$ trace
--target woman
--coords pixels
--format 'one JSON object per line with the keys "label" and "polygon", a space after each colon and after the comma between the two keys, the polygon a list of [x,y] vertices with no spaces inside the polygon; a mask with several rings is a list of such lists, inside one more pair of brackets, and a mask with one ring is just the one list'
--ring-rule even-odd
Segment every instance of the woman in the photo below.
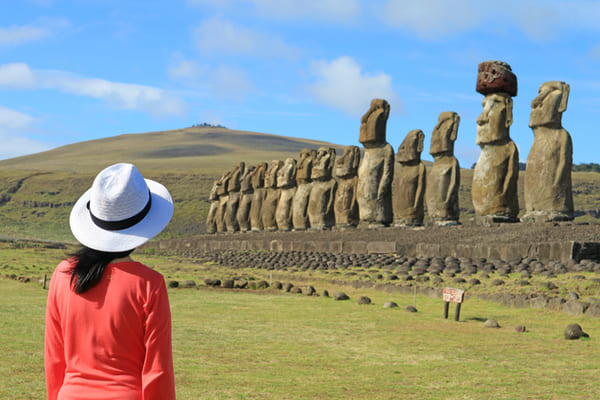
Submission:
{"label": "woman", "polygon": [[70,215],[70,225],[73,235],[83,245],[72,257],[60,263],[52,276],[47,301],[45,343],[45,366],[48,400],[86,399],[145,400],[149,399],[166,400],[175,399],[174,379],[171,346],[171,321],[169,303],[164,279],[159,273],[140,263],[133,261],[129,254],[136,248],[161,232],[168,223],[173,213],[173,202],[167,189],[159,183],[145,179],[132,164],[116,164],[105,169],[98,174],[91,187],[76,203]]}

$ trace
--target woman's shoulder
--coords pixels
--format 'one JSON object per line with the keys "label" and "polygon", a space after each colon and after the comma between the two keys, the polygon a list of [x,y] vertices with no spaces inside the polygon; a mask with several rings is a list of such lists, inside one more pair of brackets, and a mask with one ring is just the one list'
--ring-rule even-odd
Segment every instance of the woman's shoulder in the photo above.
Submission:
{"label": "woman's shoulder", "polygon": [[121,269],[137,276],[144,280],[159,281],[163,281],[164,279],[163,275],[157,271],[146,265],[140,262],[134,261],[127,261],[123,262],[110,264],[113,268]]}

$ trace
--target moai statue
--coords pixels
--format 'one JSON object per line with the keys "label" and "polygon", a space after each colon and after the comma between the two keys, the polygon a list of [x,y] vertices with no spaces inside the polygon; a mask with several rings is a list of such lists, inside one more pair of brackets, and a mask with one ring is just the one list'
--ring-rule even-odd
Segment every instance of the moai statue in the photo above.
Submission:
{"label": "moai statue", "polygon": [[227,188],[228,196],[227,206],[225,212],[225,224],[228,232],[234,232],[239,231],[239,227],[237,219],[237,213],[241,196],[240,190],[241,184],[241,178],[245,171],[245,162],[239,162],[231,173]]}
{"label": "moai statue", "polygon": [[423,149],[424,133],[420,130],[416,129],[409,132],[400,146],[396,158],[397,163],[400,165],[394,176],[392,195],[394,226],[420,226],[423,224],[424,212],[424,199],[426,180],[426,173],[425,166],[421,160],[421,153]]}
{"label": "moai statue", "polygon": [[303,149],[300,153],[300,160],[297,165],[296,175],[297,187],[292,204],[292,210],[293,230],[304,230],[309,227],[308,210],[309,197],[312,186],[312,181],[311,177],[313,164],[317,154],[316,150],[312,149]]}
{"label": "moai statue", "polygon": [[212,234],[216,232],[216,221],[215,219],[219,205],[219,198],[217,193],[218,189],[219,180],[215,180],[211,189],[209,196],[210,206],[206,221],[206,232]]}
{"label": "moai statue", "polygon": [[267,231],[273,231],[277,230],[277,225],[275,217],[276,208],[278,204],[281,191],[277,186],[277,176],[278,172],[283,166],[283,162],[278,160],[273,160],[270,164],[265,174],[264,184],[266,191],[266,193],[261,212],[262,216],[263,229]]}
{"label": "moai statue", "polygon": [[439,117],[438,123],[432,133],[430,152],[434,159],[433,168],[428,172],[427,181],[426,199],[428,214],[435,224],[444,226],[458,224],[460,212],[459,207],[460,167],[458,160],[454,157],[454,143],[456,139],[460,120],[459,114],[452,112],[442,112]]}
{"label": "moai statue", "polygon": [[293,158],[287,158],[284,163],[283,167],[278,171],[277,178],[277,186],[281,192],[275,214],[277,226],[280,231],[288,231],[293,228],[292,217],[292,203],[297,189],[296,182],[296,160]]}
{"label": "moai statue", "polygon": [[359,220],[358,214],[357,191],[357,184],[358,178],[357,173],[360,161],[360,149],[356,146],[349,146],[344,149],[343,155],[335,160],[334,176],[337,182],[337,187],[335,195],[334,207],[335,223],[336,229],[344,229],[356,227]]}
{"label": "moai statue", "polygon": [[359,212],[359,227],[374,228],[389,225],[392,220],[392,185],[394,170],[394,152],[392,146],[386,142],[386,125],[390,110],[388,102],[382,99],[373,99],[370,108],[361,118],[361,123],[359,141],[364,147],[364,155],[358,170],[357,197]]}
{"label": "moai statue", "polygon": [[217,195],[219,199],[219,204],[216,213],[215,218],[216,232],[226,232],[225,214],[227,206],[228,198],[228,194],[227,189],[229,180],[231,176],[231,172],[226,170],[222,175],[217,186]]}
{"label": "moai statue", "polygon": [[253,188],[253,194],[250,212],[250,226],[252,231],[263,231],[262,214],[262,208],[264,200],[266,196],[266,190],[264,186],[265,175],[267,168],[267,164],[263,162],[257,165],[251,177],[251,184]]}
{"label": "moai statue", "polygon": [[332,171],[335,161],[336,156],[335,149],[328,147],[320,147],[317,152],[317,157],[313,166],[311,175],[313,184],[309,198],[308,211],[309,222],[311,230],[321,230],[330,229],[335,223],[334,209],[333,207],[337,183],[332,176]]}
{"label": "moai statue", "polygon": [[483,111],[477,119],[477,137],[476,142],[481,148],[481,153],[473,172],[472,197],[477,223],[486,224],[497,222],[519,222],[517,217],[519,210],[517,186],[519,170],[519,161],[518,150],[514,142],[510,139],[509,130],[512,120],[512,97],[517,95],[517,80],[509,65],[499,61],[480,62],[476,90],[485,96],[483,103]]}
{"label": "moai statue", "polygon": [[534,134],[534,141],[528,156],[524,184],[524,193],[526,213],[522,220],[529,222],[562,221],[572,220],[574,216],[571,175],[572,165],[572,143],[570,135],[561,125],[562,113],[566,110],[570,87],[567,83],[556,81],[542,83],[539,89],[539,94],[532,102],[532,108],[529,125],[532,129]]}
{"label": "moai statue", "polygon": [[252,179],[255,168],[255,166],[248,166],[241,178],[240,193],[241,195],[238,210],[236,216],[240,231],[245,232],[251,230],[250,217],[251,206],[254,193],[254,189],[252,185]]}

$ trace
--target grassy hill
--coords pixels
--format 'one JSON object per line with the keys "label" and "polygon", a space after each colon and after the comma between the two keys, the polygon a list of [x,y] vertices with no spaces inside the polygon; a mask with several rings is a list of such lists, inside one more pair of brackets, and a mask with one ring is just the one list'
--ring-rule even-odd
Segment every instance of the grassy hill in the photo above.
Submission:
{"label": "grassy hill", "polygon": [[[67,222],[71,207],[79,196],[91,186],[94,177],[102,168],[117,162],[130,162],[135,164],[145,177],[159,181],[169,188],[176,204],[174,218],[161,237],[166,238],[203,233],[205,217],[209,206],[207,199],[213,180],[242,160],[251,166],[258,162],[297,157],[301,149],[332,145],[341,154],[343,146],[317,141],[285,137],[252,132],[230,130],[223,128],[194,127],[177,130],[123,135],[72,144],[41,153],[0,161],[0,236],[48,240],[73,241]],[[573,188],[578,220],[596,221],[600,214],[600,174],[591,172],[575,172],[573,176]],[[460,202],[462,223],[468,223],[473,214],[471,195],[472,170],[463,169],[461,175]],[[523,209],[522,184],[524,179],[520,179],[520,204]]]}

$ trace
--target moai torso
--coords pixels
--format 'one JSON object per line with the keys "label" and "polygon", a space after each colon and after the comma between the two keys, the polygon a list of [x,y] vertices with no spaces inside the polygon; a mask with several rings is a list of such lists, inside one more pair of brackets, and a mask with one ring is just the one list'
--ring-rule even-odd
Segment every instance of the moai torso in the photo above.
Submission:
{"label": "moai torso", "polygon": [[424,133],[420,130],[413,130],[407,134],[405,139],[400,146],[396,159],[399,165],[399,169],[395,172],[392,192],[393,216],[395,226],[419,226],[423,224],[424,212],[424,207],[423,203],[425,190],[426,178],[425,166],[421,161],[420,155],[423,148]]}
{"label": "moai torso", "polygon": [[227,189],[228,193],[228,197],[227,206],[225,212],[225,224],[228,232],[234,232],[239,230],[239,227],[237,219],[237,213],[241,196],[240,192],[241,182],[241,178],[245,171],[245,162],[240,162],[234,169],[229,180]]}
{"label": "moai torso", "polygon": [[394,152],[392,146],[386,142],[386,125],[390,110],[390,105],[383,99],[374,99],[369,110],[362,116],[359,141],[364,145],[364,156],[360,163],[358,171],[357,198],[359,213],[360,226],[367,227],[379,227],[387,225],[392,221],[392,210],[391,189],[394,171]]}
{"label": "moai torso", "polygon": [[217,194],[219,203],[217,209],[215,216],[215,223],[217,232],[226,232],[225,214],[227,206],[228,196],[227,188],[228,186],[228,182],[231,176],[231,172],[228,171],[223,174],[219,180],[219,184],[217,186]]}
{"label": "moai torso", "polygon": [[563,129],[561,124],[562,114],[566,109],[569,92],[569,85],[563,82],[554,81],[542,84],[539,90],[539,94],[532,102],[532,111],[529,125],[533,129],[534,141],[528,156],[524,185],[524,193],[526,213],[522,220],[532,222],[558,221],[573,220],[574,214],[571,177],[572,163],[572,142],[569,133]]}
{"label": "moai torso", "polygon": [[453,155],[453,151],[460,119],[457,113],[451,112],[444,112],[439,116],[439,120],[432,134],[430,153],[434,159],[433,165],[427,176],[426,200],[428,213],[433,222],[439,225],[452,225],[458,223],[460,211],[459,206],[460,168],[458,161]]}
{"label": "moai torso", "polygon": [[215,219],[217,211],[219,204],[219,198],[217,194],[219,180],[214,180],[209,197],[210,206],[206,222],[206,231],[211,234],[216,232],[216,223]]}
{"label": "moai torso", "polygon": [[277,180],[277,186],[281,191],[275,215],[277,226],[280,231],[288,231],[293,228],[292,219],[292,203],[297,189],[296,184],[296,160],[292,158],[286,159],[282,168],[278,171]]}
{"label": "moai torso", "polygon": [[274,160],[270,164],[265,174],[265,187],[266,193],[261,212],[262,218],[263,229],[267,231],[273,231],[277,230],[277,226],[275,216],[276,209],[278,204],[281,191],[277,186],[277,174],[279,170],[283,165],[283,161]]}
{"label": "moai torso", "polygon": [[349,146],[345,148],[342,157],[336,159],[334,171],[334,176],[337,182],[337,187],[335,196],[334,207],[335,222],[336,228],[342,229],[356,226],[359,220],[358,211],[358,205],[356,197],[357,193],[358,172],[358,168],[360,161],[360,149],[356,146]]}
{"label": "moai torso", "polygon": [[310,149],[303,149],[300,153],[300,160],[297,165],[296,177],[297,187],[292,204],[292,220],[294,230],[304,230],[309,227],[308,210],[309,197],[312,186],[312,180],[311,178],[313,163],[317,153],[316,150]]}
{"label": "moai torso", "polygon": [[335,223],[334,211],[333,206],[337,184],[332,177],[332,169],[335,162],[336,154],[333,148],[322,147],[318,150],[316,159],[313,167],[311,176],[313,180],[313,184],[309,198],[308,211],[308,215],[311,229],[317,230],[330,229]]}
{"label": "moai torso", "polygon": [[240,231],[245,232],[251,229],[250,220],[250,215],[252,200],[254,194],[254,190],[252,184],[252,178],[255,168],[254,166],[250,166],[245,169],[244,175],[241,177],[240,196],[240,201],[236,216]]}
{"label": "moai torso", "polygon": [[252,231],[259,231],[263,230],[262,215],[262,207],[266,194],[266,190],[264,186],[264,182],[267,165],[266,163],[259,163],[252,174],[251,181],[253,189],[253,193],[250,212],[250,225]]}
{"label": "moai torso", "polygon": [[481,153],[473,172],[472,196],[476,217],[476,222],[486,224],[492,222],[518,222],[517,216],[519,211],[517,186],[519,170],[519,160],[517,147],[510,138],[509,128],[512,123],[512,96],[516,96],[516,79],[508,64],[496,61],[480,63],[477,86],[477,90],[485,96],[483,103],[483,111],[477,119],[477,137],[476,144],[481,146]]}

